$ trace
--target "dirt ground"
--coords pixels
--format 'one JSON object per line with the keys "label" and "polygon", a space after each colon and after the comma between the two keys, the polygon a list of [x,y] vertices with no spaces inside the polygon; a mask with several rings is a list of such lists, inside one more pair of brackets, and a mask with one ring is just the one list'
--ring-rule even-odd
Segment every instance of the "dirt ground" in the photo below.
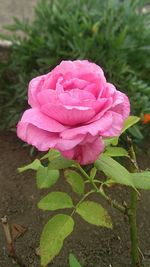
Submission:
{"label": "dirt ground", "polygon": [[[48,212],[43,212],[37,209],[37,203],[41,197],[45,195],[46,190],[37,190],[34,175],[34,173],[30,171],[22,174],[17,174],[16,168],[28,163],[32,160],[29,154],[29,148],[24,148],[14,133],[1,133],[0,136],[0,207],[0,217],[7,215],[11,224],[18,224],[27,228],[27,232],[16,240],[15,245],[17,254],[22,260],[26,267],[40,267],[39,257],[36,255],[35,251],[39,244],[39,237],[43,226],[52,215]],[[79,259],[83,267],[130,267],[130,253],[129,230],[127,224],[127,219],[120,216],[118,212],[109,208],[103,203],[105,207],[107,207],[112,217],[114,227],[114,231],[106,229],[92,226],[86,223],[76,215],[76,226],[73,233],[65,242],[63,250],[61,252],[49,266],[58,267],[65,267],[69,266],[68,261],[68,256],[70,252],[73,252]],[[143,191],[139,202],[138,217],[138,221],[140,245],[144,257],[143,266],[150,267],[150,193]],[[0,227],[0,267],[18,267],[18,265],[12,263],[11,259],[7,255],[6,244],[2,227]],[[118,199],[128,201],[129,193],[126,189],[122,190],[119,186],[118,188],[112,188],[113,194],[117,195]],[[150,167],[150,160],[145,152],[139,160],[142,168],[146,168]],[[69,191],[69,188],[63,180],[62,178],[57,185],[57,189]]]}

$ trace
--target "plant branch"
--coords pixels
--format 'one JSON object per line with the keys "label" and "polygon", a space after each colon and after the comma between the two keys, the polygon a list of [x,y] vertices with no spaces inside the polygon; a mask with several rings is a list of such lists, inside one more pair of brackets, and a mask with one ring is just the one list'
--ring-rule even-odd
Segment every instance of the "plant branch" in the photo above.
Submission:
{"label": "plant branch", "polygon": [[1,221],[4,231],[7,244],[8,254],[12,259],[15,263],[16,263],[21,267],[26,267],[22,261],[16,256],[15,249],[12,238],[10,228],[8,222],[7,216],[5,216],[1,218]]}
{"label": "plant branch", "polygon": [[102,188],[99,189],[96,184],[95,184],[93,179],[91,179],[91,177],[86,173],[82,167],[79,164],[75,166],[77,166],[77,167],[80,171],[89,181],[92,185],[95,192],[102,196],[110,205],[120,211],[120,212],[125,214],[126,212],[126,208],[122,205],[120,205],[117,201],[113,200],[108,196],[105,193],[102,189]]}

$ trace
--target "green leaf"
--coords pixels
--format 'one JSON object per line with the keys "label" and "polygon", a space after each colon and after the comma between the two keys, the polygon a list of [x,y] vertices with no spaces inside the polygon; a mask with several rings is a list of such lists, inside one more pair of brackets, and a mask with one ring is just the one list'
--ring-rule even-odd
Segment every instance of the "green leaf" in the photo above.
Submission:
{"label": "green leaf", "polygon": [[38,170],[39,167],[42,166],[42,165],[39,159],[35,159],[33,162],[25,166],[18,168],[18,170],[20,173],[25,171],[28,170]]}
{"label": "green leaf", "polygon": [[132,135],[133,136],[138,139],[142,140],[144,137],[140,130],[139,129],[135,124],[133,127],[128,129],[128,130]]}
{"label": "green leaf", "polygon": [[84,181],[80,174],[75,171],[70,170],[66,170],[64,173],[65,176],[67,181],[70,185],[72,188],[72,189],[75,193],[82,194],[84,193]]}
{"label": "green leaf", "polygon": [[47,154],[44,155],[41,159],[41,160],[48,159],[49,159],[49,161],[56,159],[58,157],[60,157],[60,152],[54,149],[50,149]]}
{"label": "green leaf", "polygon": [[134,185],[131,178],[131,175],[125,167],[124,167],[116,161],[110,157],[106,155],[102,154],[101,154],[100,158],[95,162],[95,167],[99,170],[103,171],[108,178],[111,179],[117,183],[125,185],[134,187]]}
{"label": "green leaf", "polygon": [[58,170],[49,170],[48,167],[40,166],[37,171],[36,175],[37,183],[37,187],[41,189],[44,188],[49,188],[53,185],[55,184],[59,177],[59,175],[60,175]]}
{"label": "green leaf", "polygon": [[41,260],[41,264],[42,266],[46,266],[48,263],[52,261],[55,256],[59,253],[63,245],[63,242],[66,237],[73,231],[74,226],[74,222],[72,218],[72,217],[69,216],[64,214],[59,214],[55,216],[50,220],[48,222],[44,227],[41,237],[40,242]]}
{"label": "green leaf", "polygon": [[124,125],[122,130],[122,134],[124,132],[133,125],[137,123],[140,119],[139,117],[135,116],[130,116],[125,120]]}
{"label": "green leaf", "polygon": [[136,188],[141,189],[149,190],[150,188],[150,171],[143,171],[145,172],[133,173],[131,175],[133,183]]}
{"label": "green leaf", "polygon": [[42,198],[38,204],[38,207],[43,210],[48,210],[53,211],[59,209],[70,208],[74,207],[71,197],[66,193],[64,192],[51,192],[43,198]]}
{"label": "green leaf", "polygon": [[58,157],[51,161],[48,166],[49,169],[63,169],[67,168],[71,166],[75,163],[73,160],[69,160],[60,156],[61,157]]}
{"label": "green leaf", "polygon": [[69,255],[69,263],[70,267],[81,267],[80,263],[78,261],[75,256],[71,253]]}
{"label": "green leaf", "polygon": [[95,202],[91,201],[84,201],[77,207],[76,211],[84,220],[91,224],[98,225],[96,226],[101,226],[109,228],[112,228],[112,224],[111,219],[106,210],[99,204]]}
{"label": "green leaf", "polygon": [[[123,128],[121,132],[121,133],[125,132],[128,128],[137,123],[140,119],[139,117],[135,116],[130,116],[125,120]],[[110,138],[104,138],[104,142],[106,147],[111,145],[116,146],[118,143],[119,137],[114,137]]]}
{"label": "green leaf", "polygon": [[113,147],[109,146],[111,147],[107,147],[105,152],[102,154],[112,157],[120,157],[124,156],[125,157],[129,157],[128,153],[124,148],[120,147]]}
{"label": "green leaf", "polygon": [[111,145],[116,146],[118,143],[119,138],[118,137],[114,137],[112,138],[104,138],[104,142],[106,147]]}

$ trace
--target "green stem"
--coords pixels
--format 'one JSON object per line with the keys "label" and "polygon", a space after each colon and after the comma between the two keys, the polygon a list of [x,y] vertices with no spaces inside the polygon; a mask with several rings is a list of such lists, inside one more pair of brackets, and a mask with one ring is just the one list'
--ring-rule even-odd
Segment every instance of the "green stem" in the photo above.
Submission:
{"label": "green stem", "polygon": [[137,204],[137,192],[133,189],[132,188],[131,197],[131,203],[130,207],[128,211],[128,215],[130,227],[130,231],[131,245],[131,250],[132,266],[135,267],[140,267],[139,256],[138,245],[137,228],[136,218]]}
{"label": "green stem", "polygon": [[[136,189],[131,189],[131,195],[130,206],[127,213],[129,221],[130,226],[130,230],[131,248],[131,253],[132,263],[132,267],[140,267],[140,261],[138,245],[138,241],[137,224],[137,205],[138,195],[137,191],[134,190]],[[132,144],[132,140],[128,138],[128,142],[130,146],[129,154],[132,165],[131,172],[139,172],[139,168],[137,162],[135,152]]]}
{"label": "green stem", "polygon": [[[94,181],[84,170],[79,164],[77,167],[80,171],[89,181],[92,185],[96,193],[100,194],[101,196],[105,198],[105,199],[111,206],[115,208],[122,213],[127,214],[129,219],[130,229],[131,247],[132,267],[140,267],[139,254],[138,249],[138,245],[137,228],[136,221],[137,201],[138,195],[137,191],[134,190],[136,189],[132,189],[131,198],[131,204],[129,209],[128,209],[121,205],[117,202],[106,195],[104,191],[98,188]],[[136,159],[134,149],[133,151],[133,147],[131,147],[130,155],[131,161],[133,165],[133,169],[132,170],[133,172],[137,172],[138,171],[138,167]]]}
{"label": "green stem", "polygon": [[76,205],[70,216],[73,216],[75,212],[78,207],[90,194],[94,193],[94,191],[92,190],[90,191],[82,197],[78,203]]}
{"label": "green stem", "polygon": [[118,203],[117,201],[113,200],[105,194],[105,192],[97,187],[96,183],[95,185],[93,178],[92,180],[91,177],[86,173],[82,167],[78,164],[77,167],[80,171],[89,181],[92,185],[94,190],[95,190],[95,192],[102,196],[111,206],[115,208],[121,212],[125,214],[126,212],[126,208]]}

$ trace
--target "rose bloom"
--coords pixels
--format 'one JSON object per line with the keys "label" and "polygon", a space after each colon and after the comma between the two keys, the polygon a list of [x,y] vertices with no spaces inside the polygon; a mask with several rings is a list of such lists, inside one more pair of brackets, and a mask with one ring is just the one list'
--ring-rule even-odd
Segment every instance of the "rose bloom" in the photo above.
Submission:
{"label": "rose bloom", "polygon": [[103,138],[115,137],[120,135],[123,125],[125,119],[129,116],[130,108],[128,97],[124,94],[116,89],[114,85],[107,82],[102,69],[97,65],[86,60],[77,60],[75,61],[63,61],[50,72],[48,74],[37,77],[31,80],[29,84],[28,95],[28,102],[31,108],[25,111],[17,127],[17,135],[24,141],[34,146],[41,151],[46,151],[52,148],[59,150],[64,157],[75,160],[81,164],[89,164],[95,161],[104,149],[104,145]]}

